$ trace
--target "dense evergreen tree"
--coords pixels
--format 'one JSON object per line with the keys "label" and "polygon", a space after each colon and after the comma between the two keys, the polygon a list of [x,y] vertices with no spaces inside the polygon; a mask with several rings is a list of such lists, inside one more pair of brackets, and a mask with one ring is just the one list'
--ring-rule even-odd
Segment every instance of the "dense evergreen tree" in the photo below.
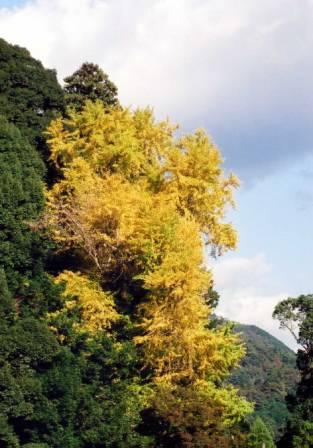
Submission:
{"label": "dense evergreen tree", "polygon": [[84,63],[81,67],[70,76],[69,76],[64,79],[65,83],[64,89],[66,96],[65,95],[67,105],[76,109],[77,110],[81,110],[87,100],[95,101],[98,100],[102,102],[106,106],[116,106],[118,103],[117,95],[118,91],[115,85],[108,77],[98,65],[91,63]]}
{"label": "dense evergreen tree", "polygon": [[287,403],[292,414],[287,426],[286,432],[279,444],[280,448],[311,448],[313,445],[313,295],[302,295],[296,298],[289,298],[279,303],[275,309],[273,316],[279,320],[281,327],[289,330],[294,336],[300,347],[297,353],[297,364],[300,374],[300,381],[297,387],[295,394],[287,397]]}
{"label": "dense evergreen tree", "polygon": [[45,69],[39,61],[33,58],[27,50],[18,46],[9,44],[4,40],[0,38],[0,113],[4,116],[19,129],[21,133],[29,139],[30,143],[34,144],[42,149],[44,139],[42,133],[51,120],[59,112],[64,111],[64,94],[57,81],[56,74],[54,70]]}
{"label": "dense evergreen tree", "polygon": [[8,123],[6,119],[0,116],[0,269],[4,271],[8,287],[15,300],[15,305],[19,313],[35,315],[41,315],[47,311],[55,308],[59,299],[56,293],[56,287],[45,272],[45,261],[51,244],[37,232],[33,230],[33,224],[38,218],[43,209],[44,201],[42,176],[44,171],[43,163],[38,153],[34,148],[13,124]]}
{"label": "dense evergreen tree", "polygon": [[134,348],[129,343],[117,345],[111,337],[104,336],[91,340],[85,335],[77,335],[70,322],[63,322],[63,332],[67,326],[67,343],[60,344],[45,323],[28,317],[7,324],[3,318],[0,322],[0,446],[4,448],[23,447],[31,443],[39,443],[50,448],[87,448],[110,447],[118,448],[150,446],[150,438],[138,434],[136,427],[140,421],[140,412],[145,403],[145,395],[139,385],[137,374]]}
{"label": "dense evergreen tree", "polygon": [[41,239],[30,227],[30,223],[37,219],[43,208],[44,203],[42,177],[44,169],[43,164],[38,154],[16,127],[8,123],[5,118],[0,117],[0,265],[5,272],[10,291],[20,297],[27,295],[27,291],[34,287],[37,280],[43,270],[42,259],[44,250]]}

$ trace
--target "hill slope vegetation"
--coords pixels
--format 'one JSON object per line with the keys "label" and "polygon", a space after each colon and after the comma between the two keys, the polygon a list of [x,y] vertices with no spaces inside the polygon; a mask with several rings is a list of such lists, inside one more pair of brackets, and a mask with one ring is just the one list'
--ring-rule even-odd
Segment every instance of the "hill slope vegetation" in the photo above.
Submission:
{"label": "hill slope vegetation", "polygon": [[255,414],[261,417],[274,431],[277,436],[281,432],[289,414],[285,401],[285,397],[290,390],[294,389],[298,378],[298,374],[296,366],[296,354],[280,341],[265,331],[253,325],[236,324],[235,330],[241,333],[243,339],[246,345],[247,353],[241,362],[241,366],[234,371],[231,377],[231,383],[240,388],[242,394],[255,404]]}

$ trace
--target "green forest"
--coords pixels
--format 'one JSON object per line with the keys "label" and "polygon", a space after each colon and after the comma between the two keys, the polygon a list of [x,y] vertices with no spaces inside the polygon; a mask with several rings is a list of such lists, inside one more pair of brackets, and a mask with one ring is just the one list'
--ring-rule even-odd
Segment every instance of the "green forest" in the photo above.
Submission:
{"label": "green forest", "polygon": [[25,49],[0,39],[0,444],[4,448],[214,448],[313,448],[313,295],[284,299],[273,311],[273,317],[296,338],[299,348],[296,354],[262,330],[217,318],[215,312],[219,297],[211,270],[205,264],[205,251],[217,258],[236,248],[238,236],[235,228],[227,219],[227,211],[234,206],[234,194],[240,183],[236,175],[224,173],[222,153],[203,129],[184,135],[169,120],[157,121],[151,108],[128,109],[121,104],[116,85],[97,64],[86,62],[60,84],[55,71],[46,68]]}

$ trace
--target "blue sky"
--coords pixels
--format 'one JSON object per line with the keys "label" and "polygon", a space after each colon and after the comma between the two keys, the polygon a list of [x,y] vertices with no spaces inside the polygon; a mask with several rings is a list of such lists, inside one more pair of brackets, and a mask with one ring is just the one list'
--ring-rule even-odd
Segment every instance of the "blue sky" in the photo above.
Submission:
{"label": "blue sky", "polygon": [[13,7],[18,6],[23,4],[27,1],[25,0],[0,0],[0,8],[2,7],[11,8],[15,8]]}
{"label": "blue sky", "polygon": [[[292,338],[278,330],[274,322],[269,319],[270,314],[277,301],[288,296],[294,296],[313,292],[312,277],[312,266],[311,259],[313,247],[312,240],[313,205],[313,188],[312,184],[313,158],[308,156],[302,160],[286,167],[280,172],[275,171],[270,175],[251,186],[243,187],[238,195],[238,210],[232,213],[232,219],[240,233],[240,241],[238,251],[218,261],[217,266],[221,265],[224,269],[218,276],[218,284],[226,300],[221,302],[220,312],[230,317],[237,313],[238,319],[246,323],[253,322],[265,328],[295,348]],[[245,278],[246,284],[237,286],[233,278],[227,279],[229,275],[236,271],[236,264],[227,269],[227,263],[245,260],[247,264],[237,273]],[[248,301],[251,309],[244,308],[242,312],[239,307],[246,307]],[[247,285],[250,290],[244,292]],[[242,301],[241,297],[247,298]]]}
{"label": "blue sky", "polygon": [[153,105],[157,117],[169,117],[187,132],[203,126],[221,149],[225,160],[225,169],[235,171],[243,182],[237,197],[237,210],[228,214],[240,232],[240,243],[237,251],[209,264],[215,275],[217,288],[221,294],[220,312],[232,319],[259,325],[292,345],[290,338],[278,328],[271,316],[274,305],[285,297],[313,291],[311,256],[313,245],[312,231],[313,211],[313,81],[313,33],[313,0],[275,0],[148,0],[41,0],[22,2],[0,1],[0,6],[11,5],[9,9],[0,9],[0,34],[10,42],[25,46],[48,67],[57,69],[60,81],[86,60],[98,63],[117,84],[123,104],[135,106]]}

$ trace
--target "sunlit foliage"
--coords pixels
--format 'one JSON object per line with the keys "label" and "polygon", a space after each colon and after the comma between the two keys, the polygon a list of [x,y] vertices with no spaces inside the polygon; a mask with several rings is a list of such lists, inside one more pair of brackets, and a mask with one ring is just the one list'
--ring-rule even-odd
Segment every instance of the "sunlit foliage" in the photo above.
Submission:
{"label": "sunlit foliage", "polygon": [[[156,122],[150,109],[133,111],[119,108],[106,110],[100,102],[87,102],[81,112],[71,112],[68,118],[55,120],[48,130],[48,140],[51,150],[51,160],[59,170],[61,178],[47,193],[47,211],[42,223],[51,233],[62,249],[74,251],[85,264],[87,275],[95,278],[105,291],[111,291],[121,312],[128,313],[136,329],[134,340],[141,354],[146,378],[153,383],[156,393],[168,391],[168,406],[162,407],[157,399],[151,402],[163,418],[170,419],[172,398],[188,407],[182,414],[182,419],[187,418],[189,401],[184,400],[185,393],[190,394],[196,403],[198,393],[207,396],[208,406],[218,406],[220,410],[220,423],[226,427],[240,420],[250,410],[250,406],[231,389],[222,387],[222,382],[244,354],[238,338],[226,327],[213,330],[208,328],[208,320],[212,310],[205,304],[205,295],[212,284],[212,276],[203,263],[204,244],[208,246],[218,255],[236,246],[236,231],[224,220],[226,208],[233,205],[233,190],[239,183],[233,175],[226,177],[221,170],[222,160],[219,151],[203,131],[176,139],[174,134],[176,127],[167,122]],[[94,329],[101,326],[101,316],[93,318]],[[201,412],[198,424],[203,425],[208,416]],[[67,273],[63,279],[71,281]],[[84,303],[83,291],[80,300]]]}
{"label": "sunlit foliage", "polygon": [[77,330],[87,331],[88,333],[93,334],[107,330],[111,327],[111,323],[117,320],[119,314],[115,311],[113,298],[110,294],[103,291],[97,283],[78,273],[74,273],[69,271],[65,271],[56,278],[56,284],[65,283],[65,289],[63,294],[64,300],[64,308],[53,313],[50,317],[65,313],[76,308],[80,316],[80,323],[76,325]]}

